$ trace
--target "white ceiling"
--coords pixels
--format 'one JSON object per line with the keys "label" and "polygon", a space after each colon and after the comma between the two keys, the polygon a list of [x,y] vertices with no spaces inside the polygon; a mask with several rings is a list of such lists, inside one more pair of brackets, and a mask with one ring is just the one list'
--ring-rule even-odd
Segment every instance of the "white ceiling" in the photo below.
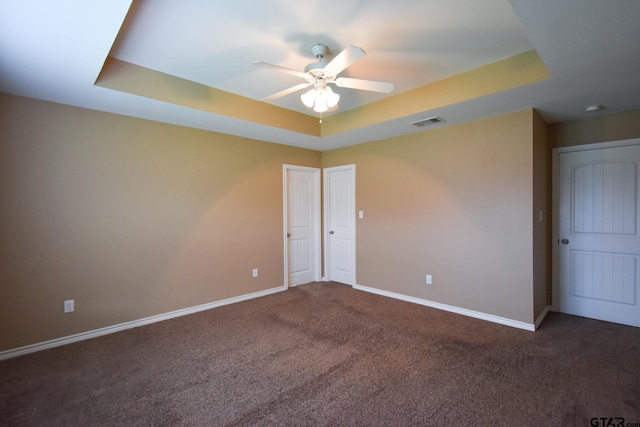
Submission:
{"label": "white ceiling", "polygon": [[[401,2],[327,0],[316,2],[283,0],[230,2],[155,0],[141,2],[112,55],[122,60],[255,99],[259,99],[302,82],[297,77],[251,66],[252,61],[263,61],[302,71],[305,65],[316,61],[311,51],[312,44],[323,43],[329,47],[332,54],[336,54],[349,45],[360,46],[369,54],[343,72],[342,76],[394,82],[397,93],[531,49],[531,45],[507,0],[467,0],[445,1],[405,0]],[[346,110],[380,98],[381,94],[333,87],[341,95],[340,110]],[[305,113],[312,113],[300,102],[299,93],[279,99],[275,104]]]}
{"label": "white ceiling", "polygon": [[[302,147],[323,150],[419,131],[408,123],[432,115],[443,117],[447,125],[533,107],[539,110],[548,123],[587,117],[583,107],[592,103],[605,105],[604,114],[640,108],[640,1],[540,0],[305,0],[249,0],[221,1],[199,0],[111,0],[107,2],[28,0],[0,0],[0,91],[94,109]],[[311,136],[100,87],[94,84],[108,56],[178,77],[251,98],[259,99],[301,82],[297,77],[251,66],[251,61],[263,61],[299,70],[314,60],[309,47],[316,43],[325,43],[334,55],[350,44],[362,47],[368,54],[343,72],[341,76],[392,82],[396,90],[389,95],[340,88],[340,113],[534,48],[552,75],[550,79],[506,91],[326,137]],[[301,104],[298,92],[272,102],[282,107],[318,116]]]}

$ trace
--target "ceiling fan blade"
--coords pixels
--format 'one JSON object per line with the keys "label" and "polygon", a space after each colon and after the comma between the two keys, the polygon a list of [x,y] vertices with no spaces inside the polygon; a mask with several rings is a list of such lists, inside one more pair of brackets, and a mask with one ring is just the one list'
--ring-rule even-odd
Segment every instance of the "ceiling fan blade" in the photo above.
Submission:
{"label": "ceiling fan blade", "polygon": [[251,64],[265,68],[293,75],[304,79],[308,79],[309,75],[303,72],[288,68],[272,64],[259,61],[255,61]]}
{"label": "ceiling fan blade", "polygon": [[360,59],[366,54],[363,49],[351,45],[346,48],[324,67],[324,70],[334,75],[338,75],[342,71]]}
{"label": "ceiling fan blade", "polygon": [[375,92],[388,93],[392,92],[394,89],[394,84],[385,82],[374,81],[358,79],[342,77],[335,79],[335,84],[339,87],[343,87],[347,88],[371,91]]}
{"label": "ceiling fan blade", "polygon": [[305,88],[313,84],[311,83],[303,83],[296,85],[287,89],[283,90],[266,97],[261,99],[261,101],[269,102],[270,101],[274,100]]}

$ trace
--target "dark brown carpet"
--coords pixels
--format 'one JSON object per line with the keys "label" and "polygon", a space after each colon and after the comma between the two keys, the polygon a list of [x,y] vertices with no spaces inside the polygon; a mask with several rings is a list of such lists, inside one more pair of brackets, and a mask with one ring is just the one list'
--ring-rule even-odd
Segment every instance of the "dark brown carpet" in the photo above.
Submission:
{"label": "dark brown carpet", "polygon": [[361,425],[365,426],[458,425],[568,425],[589,426],[593,417],[623,417],[626,423],[640,423],[640,329],[555,313],[551,313],[537,332],[528,332],[358,291],[336,283],[313,283],[273,295],[0,362],[0,424],[9,426],[266,425]]}

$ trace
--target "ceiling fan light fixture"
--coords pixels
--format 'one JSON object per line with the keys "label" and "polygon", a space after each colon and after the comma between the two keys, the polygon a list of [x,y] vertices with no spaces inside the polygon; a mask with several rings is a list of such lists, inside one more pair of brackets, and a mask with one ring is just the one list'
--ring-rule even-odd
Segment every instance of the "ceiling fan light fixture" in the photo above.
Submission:
{"label": "ceiling fan light fixture", "polygon": [[341,95],[334,93],[330,87],[326,87],[322,90],[321,95],[326,101],[328,107],[331,108],[335,107],[338,103]]}
{"label": "ceiling fan light fixture", "polygon": [[316,99],[316,89],[312,89],[308,91],[301,95],[301,99],[304,105],[309,108],[312,108]]}
{"label": "ceiling fan light fixture", "polygon": [[323,96],[320,95],[316,97],[316,98],[314,106],[314,111],[320,113],[325,112],[328,110],[328,106],[326,101]]}
{"label": "ceiling fan light fixture", "polygon": [[339,103],[340,96],[332,91],[330,87],[318,85],[300,96],[304,105],[309,108],[313,108],[314,111],[319,113],[324,112],[331,108],[335,107]]}

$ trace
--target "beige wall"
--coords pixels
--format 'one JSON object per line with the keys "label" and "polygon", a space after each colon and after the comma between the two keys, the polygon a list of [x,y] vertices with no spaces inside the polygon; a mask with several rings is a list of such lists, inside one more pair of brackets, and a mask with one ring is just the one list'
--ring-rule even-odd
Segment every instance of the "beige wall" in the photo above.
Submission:
{"label": "beige wall", "polygon": [[533,120],[533,201],[533,297],[534,301],[533,316],[535,321],[542,314],[545,308],[551,305],[552,287],[551,275],[552,271],[551,244],[552,205],[551,200],[551,144],[549,138],[548,124],[534,111]]}
{"label": "beige wall", "polygon": [[586,119],[557,123],[550,125],[550,137],[554,148],[560,147],[629,139],[640,137],[640,110],[634,110],[622,113],[607,114]]}
{"label": "beige wall", "polygon": [[[282,163],[321,167],[321,156],[319,152],[185,128],[8,95],[0,93],[0,325],[0,351],[283,285],[282,232]],[[64,299],[75,299],[76,312],[64,315],[62,309]],[[259,278],[251,278],[251,268],[259,268]]]}
{"label": "beige wall", "polygon": [[[393,139],[368,143],[323,153],[323,167],[355,163],[356,167],[356,209],[364,211],[364,219],[357,222],[357,284],[363,285],[529,323],[534,322],[533,285],[533,235],[534,185],[533,110],[529,110],[494,118],[431,130]],[[425,274],[433,274],[433,286],[425,285]]]}
{"label": "beige wall", "polygon": [[[544,225],[536,224],[538,209],[547,211],[545,123],[531,110],[323,153],[29,99],[0,93],[0,281],[0,351],[276,287],[283,285],[282,232],[282,163],[327,167],[353,163],[357,165],[357,208],[366,214],[357,224],[357,284],[530,323],[549,301]],[[62,301],[75,298],[76,312],[62,314]],[[433,274],[434,285],[425,285],[425,274]],[[251,268],[259,268],[259,278],[251,278]]]}

